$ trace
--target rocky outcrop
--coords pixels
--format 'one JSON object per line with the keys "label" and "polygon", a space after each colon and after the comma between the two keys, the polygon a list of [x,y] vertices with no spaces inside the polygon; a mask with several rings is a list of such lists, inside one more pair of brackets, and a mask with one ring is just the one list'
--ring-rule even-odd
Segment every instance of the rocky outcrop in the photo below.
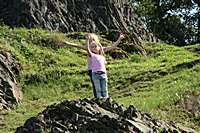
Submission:
{"label": "rocky outcrop", "polygon": [[19,103],[22,98],[22,94],[20,90],[20,89],[17,84],[15,75],[19,74],[20,68],[20,66],[11,55],[11,54],[3,50],[0,50],[0,110],[4,109],[8,109],[12,108],[15,104]]}
{"label": "rocky outcrop", "polygon": [[138,132],[147,133],[172,133],[170,132],[179,133],[193,133],[193,130],[185,127],[179,126],[175,123],[162,121],[153,119],[149,114],[140,112],[133,106],[125,107],[122,105],[120,105],[110,99],[85,99],[81,100],[77,100],[71,101],[66,100],[58,104],[54,104],[46,108],[43,112],[39,113],[36,117],[32,117],[26,121],[24,125],[16,129],[16,133],[39,133],[43,132],[60,133],[68,132],[95,133],[140,133]]}
{"label": "rocky outcrop", "polygon": [[8,25],[15,26],[24,26],[30,28],[44,28],[48,29],[52,31],[71,32],[83,31],[88,32],[108,32],[111,30],[115,30],[120,31],[125,33],[130,36],[131,42],[135,45],[140,45],[140,40],[157,41],[157,39],[151,34],[150,34],[145,30],[143,22],[139,20],[137,16],[134,12],[130,5],[130,0],[41,0],[0,0],[0,21]]}

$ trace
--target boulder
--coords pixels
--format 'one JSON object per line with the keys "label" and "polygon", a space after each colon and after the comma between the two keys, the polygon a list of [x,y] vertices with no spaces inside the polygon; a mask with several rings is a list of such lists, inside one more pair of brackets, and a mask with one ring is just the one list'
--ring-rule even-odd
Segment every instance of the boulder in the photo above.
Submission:
{"label": "boulder", "polygon": [[179,126],[175,123],[171,122],[167,122],[159,120],[153,119],[149,114],[138,111],[134,106],[130,105],[129,107],[125,107],[115,102],[109,98],[107,99],[81,99],[70,101],[66,100],[57,104],[50,105],[43,111],[36,116],[31,118],[26,121],[24,125],[17,128],[15,133],[39,133],[44,132],[59,133],[69,132],[92,133],[126,133],[124,132],[131,133],[140,133],[138,132],[147,133],[165,133],[169,132],[180,133],[193,133],[193,130],[182,126]]}

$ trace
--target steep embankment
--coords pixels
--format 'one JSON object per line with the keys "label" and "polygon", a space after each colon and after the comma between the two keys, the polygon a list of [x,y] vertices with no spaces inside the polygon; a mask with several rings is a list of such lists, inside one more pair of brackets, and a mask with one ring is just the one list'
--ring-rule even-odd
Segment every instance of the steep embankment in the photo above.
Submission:
{"label": "steep embankment", "polygon": [[145,30],[143,23],[134,12],[132,8],[131,4],[129,0],[125,0],[121,1],[117,0],[68,0],[64,1],[44,0],[43,1],[37,0],[26,1],[22,0],[14,0],[16,1],[10,0],[4,1],[0,0],[0,19],[4,24],[12,26],[23,26],[29,28],[43,28],[48,29],[52,31],[58,31],[66,33],[67,32],[78,32],[82,31],[87,32],[85,31],[96,32],[107,32],[111,30],[115,30],[122,31],[127,33],[132,34],[133,43],[138,44],[139,42],[139,38],[151,40],[156,42],[156,38]]}
{"label": "steep embankment", "polygon": [[[190,110],[184,110],[180,100],[184,99],[185,95],[192,92],[197,95],[200,90],[199,85],[200,65],[199,61],[200,59],[198,51],[200,45],[196,45],[185,47],[177,47],[165,44],[151,43],[145,43],[146,49],[148,56],[144,57],[134,53],[134,51],[126,52],[130,50],[123,43],[118,46],[124,50],[115,51],[112,56],[107,55],[108,64],[107,65],[109,80],[109,94],[115,101],[128,106],[131,104],[140,110],[151,113],[153,117],[163,119],[172,120],[180,123],[183,125],[199,130],[199,114],[198,110],[194,112],[190,112]],[[85,69],[86,59],[86,53],[80,50],[69,48],[59,48],[55,42],[64,38],[76,43],[83,44],[85,40],[81,38],[84,33],[77,33],[77,36],[55,33],[50,33],[46,31],[35,29],[30,30],[22,29],[10,29],[6,27],[0,27],[0,48],[9,51],[19,61],[22,66],[22,70],[17,80],[22,88],[24,98],[21,105],[18,106],[15,110],[8,112],[1,112],[0,119],[0,132],[11,132],[15,131],[17,127],[21,126],[29,118],[36,115],[43,110],[50,104],[66,99],[74,99],[91,97],[91,85]],[[129,57],[128,58],[116,59],[111,58],[117,53],[121,53]],[[103,44],[107,44],[112,41],[104,40]]]}
{"label": "steep embankment", "polygon": [[141,40],[148,40],[154,42],[160,41],[152,34],[147,32],[142,21],[138,17],[134,11],[131,4],[130,0],[125,0],[121,1],[117,0],[65,0],[66,1],[58,0],[59,1],[51,0],[42,0],[44,1],[36,0],[27,1],[21,0],[8,0],[6,1],[0,0],[0,19],[1,23],[14,27],[39,28],[47,29],[51,31],[57,31],[65,33],[70,32],[100,32],[109,33],[112,31],[121,31],[129,35],[130,42],[144,55],[147,55],[141,44]]}

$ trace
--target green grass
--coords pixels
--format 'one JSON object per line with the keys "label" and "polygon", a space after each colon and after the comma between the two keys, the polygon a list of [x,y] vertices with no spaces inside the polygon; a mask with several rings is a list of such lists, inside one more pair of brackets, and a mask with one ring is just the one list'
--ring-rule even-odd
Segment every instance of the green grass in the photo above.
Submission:
{"label": "green grass", "polygon": [[[23,95],[23,102],[11,111],[0,112],[0,132],[7,133],[14,132],[16,128],[24,123],[29,118],[44,110],[47,106],[65,99],[77,99],[81,98],[92,97],[92,91],[90,81],[86,71],[86,53],[83,51],[71,48],[59,48],[55,42],[64,39],[81,44],[83,44],[85,40],[70,38],[70,34],[54,33],[39,29],[33,29],[29,30],[21,28],[17,28],[13,30],[6,27],[0,27],[0,48],[10,51],[15,58],[21,63],[23,69],[18,77],[18,81],[22,89]],[[129,58],[123,59],[112,59],[111,56],[107,55],[107,67],[109,79],[109,93],[112,98],[122,104],[127,106],[131,104],[138,108],[139,110],[151,113],[156,118],[176,121],[186,126],[194,128],[199,131],[198,123],[191,118],[188,114],[174,106],[174,103],[183,98],[186,92],[200,92],[200,75],[200,58],[198,52],[199,44],[185,47],[178,47],[170,45],[157,43],[151,43],[145,42],[145,46],[149,52],[149,56],[145,57],[135,54],[129,54]],[[83,35],[86,33],[81,33],[79,34]],[[107,40],[103,43],[111,41]]]}

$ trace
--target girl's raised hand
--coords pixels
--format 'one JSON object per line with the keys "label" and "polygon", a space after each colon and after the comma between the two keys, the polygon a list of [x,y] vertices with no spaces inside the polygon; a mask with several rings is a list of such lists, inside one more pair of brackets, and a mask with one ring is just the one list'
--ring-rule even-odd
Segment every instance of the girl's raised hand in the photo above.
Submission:
{"label": "girl's raised hand", "polygon": [[125,35],[122,33],[120,33],[119,38],[121,40],[125,38]]}
{"label": "girl's raised hand", "polygon": [[90,38],[90,34],[89,33],[85,35],[85,37],[88,41]]}

